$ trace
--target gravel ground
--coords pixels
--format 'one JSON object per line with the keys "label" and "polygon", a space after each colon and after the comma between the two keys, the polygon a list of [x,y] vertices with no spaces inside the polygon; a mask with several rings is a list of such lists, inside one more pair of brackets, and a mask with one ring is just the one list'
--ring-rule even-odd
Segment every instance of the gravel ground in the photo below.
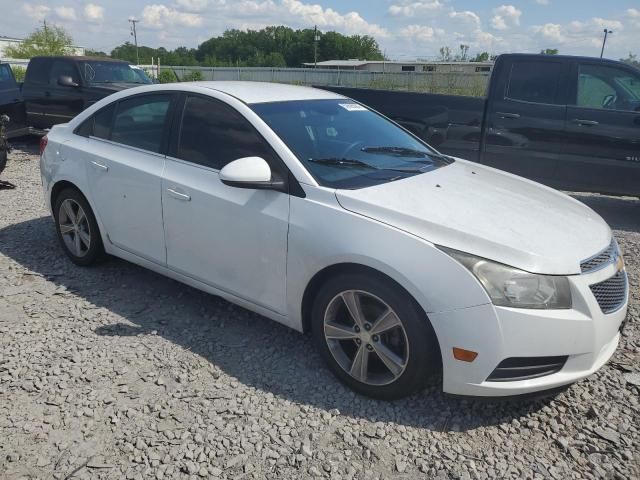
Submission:
{"label": "gravel ground", "polygon": [[339,384],[325,368],[306,337],[231,304],[114,258],[98,268],[80,269],[65,259],[55,238],[54,227],[43,206],[35,143],[26,143],[14,150],[2,178],[16,183],[17,190],[0,190],[0,478],[21,478],[276,478],[461,478],[640,478],[640,201],[588,195],[575,195],[609,220],[624,251],[633,295],[626,335],[612,361],[599,372],[551,399],[504,402],[460,400],[441,394],[439,385],[409,399],[391,403],[359,397]]}

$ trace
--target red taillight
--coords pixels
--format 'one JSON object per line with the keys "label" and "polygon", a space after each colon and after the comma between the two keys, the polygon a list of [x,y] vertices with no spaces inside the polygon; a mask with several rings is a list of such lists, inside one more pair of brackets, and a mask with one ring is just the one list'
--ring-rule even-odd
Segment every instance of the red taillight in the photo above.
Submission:
{"label": "red taillight", "polygon": [[41,157],[47,145],[48,141],[48,140],[47,136],[43,136],[40,140],[39,147]]}

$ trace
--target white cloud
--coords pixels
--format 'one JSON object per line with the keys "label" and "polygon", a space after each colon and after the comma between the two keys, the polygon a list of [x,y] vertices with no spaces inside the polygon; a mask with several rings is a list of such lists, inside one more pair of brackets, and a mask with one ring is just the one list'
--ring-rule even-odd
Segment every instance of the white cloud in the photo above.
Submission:
{"label": "white cloud", "polygon": [[192,13],[185,13],[163,5],[154,4],[145,6],[142,12],[142,21],[144,25],[153,28],[163,28],[168,25],[178,25],[188,27],[200,27],[203,23],[203,18],[199,15]]}
{"label": "white cloud", "polygon": [[56,14],[59,18],[60,18],[64,20],[76,20],[76,15],[75,11],[73,7],[61,6],[53,8]]}
{"label": "white cloud", "polygon": [[475,13],[471,11],[451,11],[448,15],[450,19],[459,21],[463,23],[466,23],[479,28],[481,21],[479,16]]}
{"label": "white cloud", "polygon": [[[341,14],[330,8],[324,8],[318,4],[306,4],[298,0],[282,0],[282,6],[287,14],[300,20],[303,25],[317,25],[324,28],[335,28],[348,33],[354,34],[358,33],[371,35],[380,38],[386,38],[391,36],[388,30],[376,24],[369,23],[357,12],[353,11],[343,14]],[[273,6],[272,1],[267,2]]]}
{"label": "white cloud", "polygon": [[104,7],[94,4],[90,3],[85,5],[84,10],[84,15],[85,19],[91,22],[99,22],[103,20],[104,14]]}
{"label": "white cloud", "polygon": [[627,18],[628,18],[631,24],[639,28],[640,28],[640,10],[632,8],[626,11]]}
{"label": "white cloud", "polygon": [[553,42],[560,43],[565,42],[565,35],[562,33],[563,29],[560,24],[547,23],[547,24],[532,27],[533,32],[539,35],[546,40],[549,40]]}
{"label": "white cloud", "polygon": [[41,5],[32,5],[28,3],[24,3],[22,7],[23,12],[29,17],[35,20],[42,21],[51,10],[51,8],[45,5],[39,4]]}
{"label": "white cloud", "polygon": [[416,39],[423,42],[433,40],[436,32],[433,27],[418,25],[410,25],[405,27],[404,27],[400,33],[400,36],[406,38]]}
{"label": "white cloud", "polygon": [[503,5],[493,10],[494,16],[491,21],[492,27],[498,30],[506,30],[520,25],[520,18],[522,14],[522,11],[512,5]]}
{"label": "white cloud", "polygon": [[415,1],[405,0],[398,4],[392,4],[388,10],[391,15],[398,16],[407,16],[411,17],[421,13],[437,10],[443,7],[441,0],[429,0]]}

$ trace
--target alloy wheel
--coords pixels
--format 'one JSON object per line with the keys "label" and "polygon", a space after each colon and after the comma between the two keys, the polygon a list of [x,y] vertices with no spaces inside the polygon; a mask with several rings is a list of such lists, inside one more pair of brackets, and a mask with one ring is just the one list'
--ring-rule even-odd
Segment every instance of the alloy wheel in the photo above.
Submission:
{"label": "alloy wheel", "polygon": [[324,335],[331,354],[340,367],[356,380],[365,384],[378,386],[390,384],[397,380],[404,372],[409,358],[409,345],[405,329],[399,317],[389,305],[373,294],[358,290],[347,290],[338,294],[329,303],[324,314]]}
{"label": "alloy wheel", "polygon": [[72,199],[65,199],[60,206],[58,217],[58,224],[62,238],[68,250],[77,257],[84,257],[89,251],[91,244],[91,232],[88,219],[85,212],[78,202]]}

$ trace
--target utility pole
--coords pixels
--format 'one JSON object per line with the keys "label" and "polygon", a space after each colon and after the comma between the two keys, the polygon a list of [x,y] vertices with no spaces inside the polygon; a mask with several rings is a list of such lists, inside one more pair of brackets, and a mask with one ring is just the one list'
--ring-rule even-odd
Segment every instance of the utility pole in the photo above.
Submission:
{"label": "utility pole", "polygon": [[136,24],[140,21],[134,18],[131,18],[128,20],[131,24],[131,34],[134,38],[134,42],[136,50],[136,62],[137,66],[140,62],[139,61],[139,57],[137,40],[136,25]]}
{"label": "utility pole", "polygon": [[604,51],[608,35],[613,33],[613,31],[606,28],[604,30],[604,36],[602,48],[600,58],[603,58]]}
{"label": "utility pole", "polygon": [[317,25],[314,25],[314,68],[317,68],[317,54],[318,42],[320,39],[320,37],[317,30]]}

